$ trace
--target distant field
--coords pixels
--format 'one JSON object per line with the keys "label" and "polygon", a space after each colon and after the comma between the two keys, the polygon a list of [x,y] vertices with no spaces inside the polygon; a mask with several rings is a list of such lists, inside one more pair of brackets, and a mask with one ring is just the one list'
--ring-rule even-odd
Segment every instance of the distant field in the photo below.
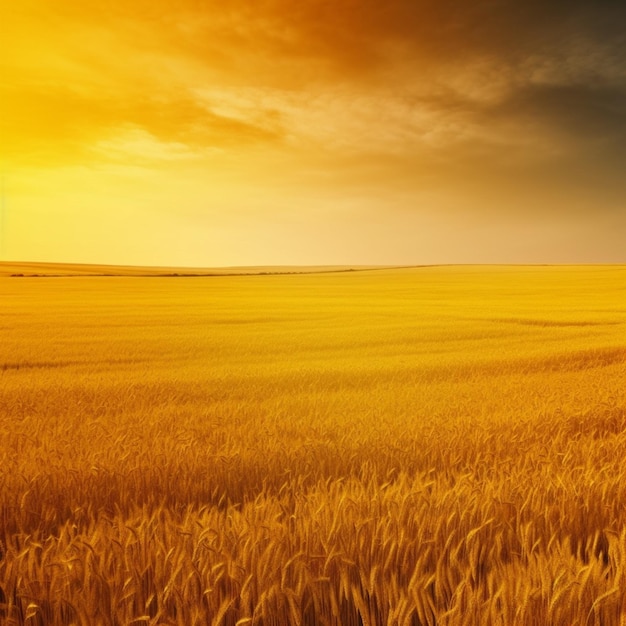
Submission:
{"label": "distant field", "polygon": [[176,277],[207,276],[252,275],[270,274],[317,273],[350,271],[357,269],[381,269],[383,266],[269,266],[265,267],[253,266],[221,267],[215,268],[172,267],[101,265],[57,263],[0,262],[0,277],[58,277],[93,276]]}
{"label": "distant field", "polygon": [[[624,626],[626,622],[626,270],[625,266],[538,267],[465,267],[459,266],[293,275],[188,277],[59,277],[47,280],[0,279],[0,624],[167,625],[379,625]],[[44,272],[16,270],[3,265],[4,274]]]}

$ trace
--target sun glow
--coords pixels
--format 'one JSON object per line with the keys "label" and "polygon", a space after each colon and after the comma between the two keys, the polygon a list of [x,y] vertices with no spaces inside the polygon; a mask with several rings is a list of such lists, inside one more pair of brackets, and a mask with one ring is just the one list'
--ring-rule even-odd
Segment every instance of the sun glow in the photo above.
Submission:
{"label": "sun glow", "polygon": [[535,5],[515,10],[506,2],[496,11],[485,2],[452,10],[422,2],[356,3],[288,2],[142,2],[49,2],[26,0],[3,8],[3,51],[0,94],[5,215],[2,259],[174,265],[489,262],[615,262],[625,260],[617,232],[624,232],[623,125],[623,64],[613,51],[617,35],[581,8],[568,12],[568,25],[579,30],[574,38],[557,15]]}

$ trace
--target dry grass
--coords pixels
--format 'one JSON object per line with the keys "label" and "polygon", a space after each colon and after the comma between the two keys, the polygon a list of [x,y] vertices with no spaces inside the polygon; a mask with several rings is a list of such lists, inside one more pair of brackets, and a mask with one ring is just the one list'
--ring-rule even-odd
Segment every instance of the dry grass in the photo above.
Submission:
{"label": "dry grass", "polygon": [[196,278],[77,278],[0,279],[0,623],[112,625],[142,624],[307,625],[626,625],[626,271],[621,267],[519,268],[466,267],[291,276]]}

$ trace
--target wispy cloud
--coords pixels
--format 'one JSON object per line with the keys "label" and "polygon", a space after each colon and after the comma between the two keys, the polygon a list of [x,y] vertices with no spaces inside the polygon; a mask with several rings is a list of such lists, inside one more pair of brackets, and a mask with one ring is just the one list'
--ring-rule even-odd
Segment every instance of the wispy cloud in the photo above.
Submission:
{"label": "wispy cloud", "polygon": [[482,219],[498,212],[516,219],[546,213],[564,221],[574,205],[591,219],[623,215],[626,122],[626,6],[617,2],[482,0],[462,3],[451,0],[358,0],[294,2],[287,0],[135,0],[42,2],[27,0],[12,5],[7,12],[0,98],[3,163],[22,180],[53,176],[57,169],[86,166],[110,173],[116,168],[149,170],[173,190],[185,179],[197,213],[223,205],[258,206],[271,222],[289,202],[305,213],[318,203],[337,207],[338,223],[359,205],[367,215],[399,210]]}

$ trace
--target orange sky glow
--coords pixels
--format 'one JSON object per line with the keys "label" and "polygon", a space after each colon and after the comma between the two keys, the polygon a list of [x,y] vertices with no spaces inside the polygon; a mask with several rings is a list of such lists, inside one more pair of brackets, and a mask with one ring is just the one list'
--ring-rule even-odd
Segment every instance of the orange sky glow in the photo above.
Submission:
{"label": "orange sky glow", "polygon": [[622,32],[626,11],[619,2],[480,0],[464,3],[441,0],[338,1],[246,0],[84,0],[20,0],[3,7],[0,112],[2,185],[0,260],[199,266],[241,265],[626,262],[626,49]]}

